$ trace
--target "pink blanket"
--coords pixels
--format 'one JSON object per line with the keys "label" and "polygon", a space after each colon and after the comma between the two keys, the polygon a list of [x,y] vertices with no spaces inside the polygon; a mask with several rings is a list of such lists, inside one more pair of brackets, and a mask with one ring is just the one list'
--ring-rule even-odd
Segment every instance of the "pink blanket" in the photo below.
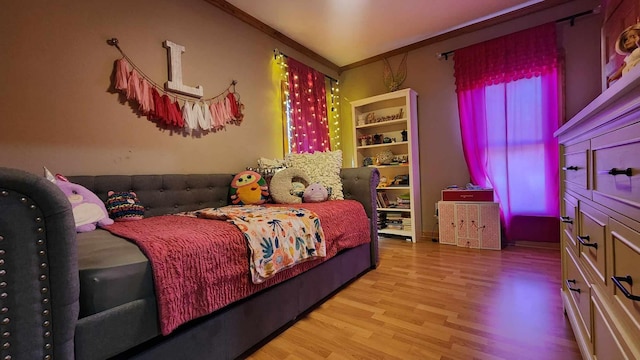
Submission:
{"label": "pink blanket", "polygon": [[169,215],[153,217],[131,222],[117,222],[104,228],[114,234],[129,239],[138,245],[151,262],[162,334],[167,335],[183,323],[207,314],[268,287],[295,276],[327,260],[343,249],[355,247],[370,241],[369,223],[361,203],[351,200],[340,200],[320,203],[312,203],[295,205],[315,212],[321,220],[326,239],[326,257],[302,263],[279,273],[260,284],[254,284],[250,281],[246,242],[242,233],[236,226],[229,222]]}

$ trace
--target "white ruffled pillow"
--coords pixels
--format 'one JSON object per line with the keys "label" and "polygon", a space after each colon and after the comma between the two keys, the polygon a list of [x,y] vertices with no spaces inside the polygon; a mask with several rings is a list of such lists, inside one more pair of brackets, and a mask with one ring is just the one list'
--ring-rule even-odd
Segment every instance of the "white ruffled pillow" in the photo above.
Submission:
{"label": "white ruffled pillow", "polygon": [[342,183],[340,176],[340,171],[342,167],[342,150],[337,150],[330,152],[317,152],[310,154],[295,154],[291,153],[286,155],[285,160],[287,167],[297,168],[303,170],[309,178],[311,183],[318,182],[327,188],[331,188],[331,193],[330,200],[344,200]]}

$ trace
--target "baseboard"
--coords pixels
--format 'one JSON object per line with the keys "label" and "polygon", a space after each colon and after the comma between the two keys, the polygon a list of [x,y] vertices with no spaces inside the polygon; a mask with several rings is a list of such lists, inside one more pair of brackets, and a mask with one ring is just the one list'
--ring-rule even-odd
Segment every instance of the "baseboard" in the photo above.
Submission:
{"label": "baseboard", "polygon": [[530,247],[536,248],[555,249],[559,250],[560,248],[560,243],[548,242],[525,241],[524,241],[516,241],[508,244],[511,246]]}
{"label": "baseboard", "polygon": [[439,233],[436,231],[423,231],[419,240],[422,241],[429,241],[438,242],[439,240]]}

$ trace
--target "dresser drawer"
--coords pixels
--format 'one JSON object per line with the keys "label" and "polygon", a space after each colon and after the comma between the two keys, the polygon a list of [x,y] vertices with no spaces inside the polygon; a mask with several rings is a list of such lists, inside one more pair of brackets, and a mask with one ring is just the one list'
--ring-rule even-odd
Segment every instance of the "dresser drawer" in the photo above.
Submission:
{"label": "dresser drawer", "polygon": [[634,124],[592,139],[592,151],[594,172],[593,189],[593,199],[633,219],[640,219],[640,123]]}
{"label": "dresser drawer", "polygon": [[[635,231],[612,219],[609,224],[611,233],[613,258],[612,285],[615,302],[621,306],[632,321],[635,328],[640,330],[640,233]],[[640,341],[640,334],[636,340]],[[614,281],[614,276],[617,281]]]}
{"label": "dresser drawer", "polygon": [[595,357],[593,358],[600,360],[620,360],[635,359],[632,357],[626,355],[624,344],[620,342],[611,321],[607,317],[608,312],[604,307],[597,296],[594,296],[593,307],[593,348]]}
{"label": "dresser drawer", "polygon": [[585,276],[580,269],[572,251],[566,247],[564,249],[566,257],[566,275],[565,284],[568,296],[574,308],[577,309],[578,319],[581,327],[582,327],[581,331],[586,335],[589,341],[591,340],[591,287]]}
{"label": "dresser drawer", "polygon": [[562,167],[566,188],[570,189],[584,196],[589,197],[590,187],[588,175],[589,171],[588,167],[589,161],[589,155],[590,143],[589,140],[566,146],[564,149],[564,166]]}
{"label": "dresser drawer", "polygon": [[567,240],[567,245],[570,245],[574,251],[578,251],[578,247],[576,237],[576,232],[578,228],[577,224],[578,206],[578,200],[571,196],[565,193],[564,198],[564,202],[563,211],[560,220],[562,224],[562,228]]}
{"label": "dresser drawer", "polygon": [[602,285],[607,283],[606,274],[606,249],[608,217],[609,216],[581,202],[579,210],[579,224],[580,232],[575,236],[579,244],[579,256],[592,272]]}

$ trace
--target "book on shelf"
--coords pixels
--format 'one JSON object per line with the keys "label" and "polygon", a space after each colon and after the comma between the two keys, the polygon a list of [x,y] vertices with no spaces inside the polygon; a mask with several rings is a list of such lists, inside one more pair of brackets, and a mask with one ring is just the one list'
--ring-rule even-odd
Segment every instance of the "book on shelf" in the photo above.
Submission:
{"label": "book on shelf", "polygon": [[396,207],[399,208],[404,209],[408,209],[411,207],[410,202],[410,195],[408,194],[401,194],[403,195],[398,195],[396,199]]}
{"label": "book on shelf", "polygon": [[377,194],[378,202],[380,207],[385,208],[387,208],[391,206],[391,202],[390,202],[386,193],[387,192],[381,191],[380,190]]}
{"label": "book on shelf", "polygon": [[404,230],[402,224],[387,223],[385,228],[387,229],[394,230]]}
{"label": "book on shelf", "polygon": [[382,197],[380,192],[379,191],[376,195],[376,199],[378,208],[384,208],[384,205]]}

